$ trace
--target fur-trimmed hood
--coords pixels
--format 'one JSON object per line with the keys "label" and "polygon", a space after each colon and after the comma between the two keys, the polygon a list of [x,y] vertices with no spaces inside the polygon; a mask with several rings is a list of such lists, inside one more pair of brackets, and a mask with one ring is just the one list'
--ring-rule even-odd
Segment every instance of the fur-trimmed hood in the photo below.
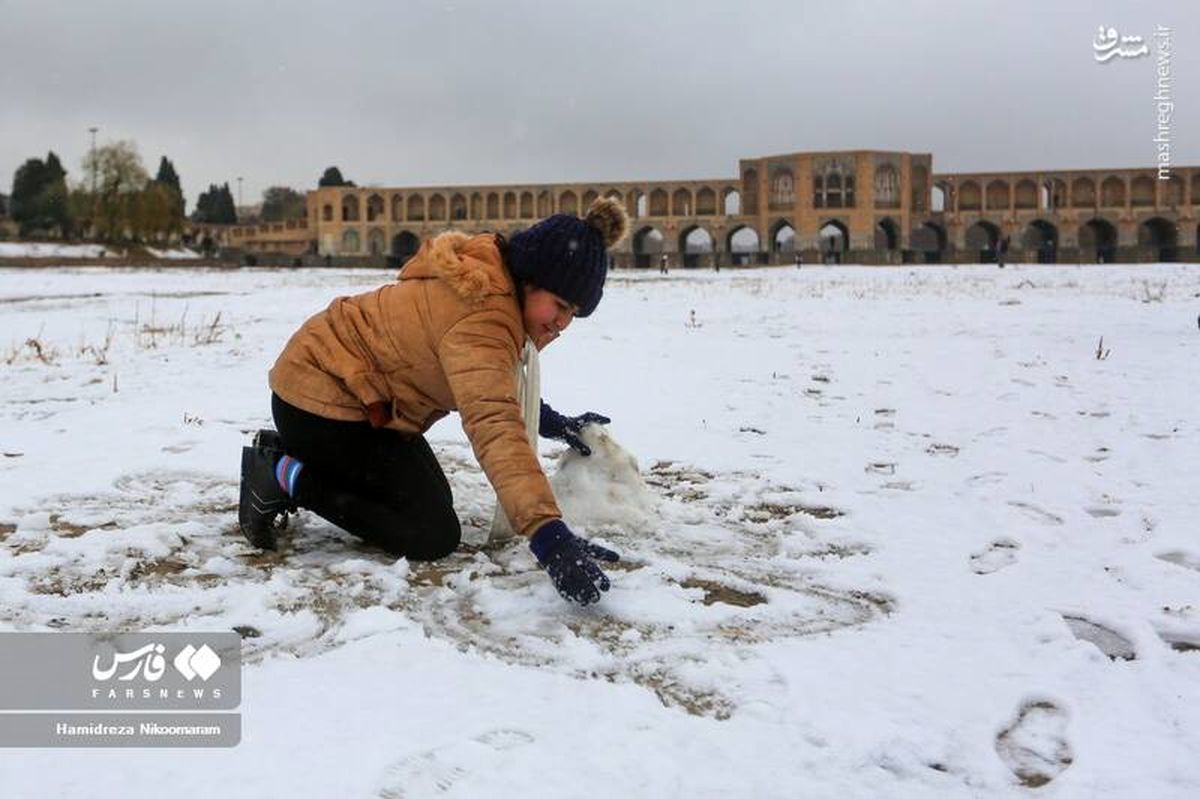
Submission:
{"label": "fur-trimmed hood", "polygon": [[398,276],[399,280],[440,278],[445,281],[455,293],[471,304],[478,304],[489,295],[514,293],[514,283],[503,262],[503,258],[492,234],[469,235],[461,232],[451,231],[443,233],[424,243],[416,255],[405,264]]}

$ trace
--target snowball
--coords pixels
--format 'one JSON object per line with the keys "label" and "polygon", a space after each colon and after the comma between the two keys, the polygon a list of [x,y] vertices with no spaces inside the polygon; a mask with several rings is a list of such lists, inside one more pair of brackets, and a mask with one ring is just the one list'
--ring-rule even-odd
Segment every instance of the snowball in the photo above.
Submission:
{"label": "snowball", "polygon": [[581,430],[580,437],[592,450],[591,456],[583,456],[571,448],[561,456],[557,471],[550,479],[556,498],[568,523],[585,527],[609,524],[632,530],[644,527],[656,510],[656,500],[641,478],[637,461],[634,456],[619,445],[604,426],[590,423]]}

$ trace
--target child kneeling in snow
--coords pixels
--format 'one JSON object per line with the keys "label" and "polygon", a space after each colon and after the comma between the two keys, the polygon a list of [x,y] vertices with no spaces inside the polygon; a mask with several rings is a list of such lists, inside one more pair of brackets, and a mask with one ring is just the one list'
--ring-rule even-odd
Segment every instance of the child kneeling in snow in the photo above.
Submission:
{"label": "child kneeling in snow", "polygon": [[[456,549],[462,535],[448,482],[423,433],[450,411],[458,410],[466,435],[514,530],[528,537],[530,548],[563,597],[584,604],[597,601],[610,584],[595,560],[617,561],[616,553],[577,537],[567,527],[526,432],[517,391],[516,368],[527,336],[539,350],[555,340],[575,317],[590,316],[601,299],[610,249],[627,233],[628,219],[619,203],[607,197],[594,202],[584,219],[558,213],[511,237],[446,232],[427,242],[401,271],[398,281],[362,295],[338,298],[295,332],[268,375],[278,436],[266,430],[242,453],[239,525],[256,547],[275,548],[275,517],[299,506],[394,554],[418,561],[444,557]],[[578,434],[585,424],[610,421],[597,413],[568,418],[541,404],[539,432],[588,454]]]}

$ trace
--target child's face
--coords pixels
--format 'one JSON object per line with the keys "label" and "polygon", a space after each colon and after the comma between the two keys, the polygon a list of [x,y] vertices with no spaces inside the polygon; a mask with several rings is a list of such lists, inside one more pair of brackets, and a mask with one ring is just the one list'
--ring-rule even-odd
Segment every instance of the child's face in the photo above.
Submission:
{"label": "child's face", "polygon": [[525,295],[523,320],[526,333],[534,342],[539,351],[557,338],[573,320],[577,307],[552,292],[526,284],[524,288]]}

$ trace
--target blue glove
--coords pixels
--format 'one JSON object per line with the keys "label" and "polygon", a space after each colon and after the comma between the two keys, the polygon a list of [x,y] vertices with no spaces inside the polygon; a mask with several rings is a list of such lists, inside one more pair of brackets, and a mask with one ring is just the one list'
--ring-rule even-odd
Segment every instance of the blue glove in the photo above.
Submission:
{"label": "blue glove", "polygon": [[606,424],[610,423],[611,419],[598,413],[588,412],[576,417],[569,417],[558,413],[543,400],[540,405],[539,433],[542,437],[561,440],[584,456],[589,456],[592,452],[579,436],[582,428],[589,423]]}
{"label": "blue glove", "polygon": [[543,525],[532,537],[529,545],[536,558],[549,575],[557,590],[563,598],[586,606],[600,599],[600,592],[609,590],[610,581],[594,560],[613,562],[620,560],[618,553],[574,535],[562,520],[554,520]]}

